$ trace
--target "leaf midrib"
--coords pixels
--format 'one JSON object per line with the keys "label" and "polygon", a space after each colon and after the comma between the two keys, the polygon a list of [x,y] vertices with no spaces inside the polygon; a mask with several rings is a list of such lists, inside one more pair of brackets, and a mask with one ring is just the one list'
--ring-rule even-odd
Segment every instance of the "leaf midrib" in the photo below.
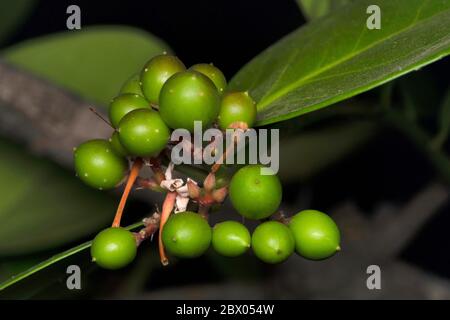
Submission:
{"label": "leaf midrib", "polygon": [[[258,111],[269,105],[291,91],[307,83],[311,79],[327,71],[340,64],[352,59],[365,51],[377,46],[381,43],[390,39],[412,28],[424,23],[430,19],[440,15],[446,14],[449,10],[444,11],[433,15],[424,19],[417,23],[416,23],[419,15],[424,6],[423,4],[422,7],[420,7],[416,16],[413,20],[410,25],[398,31],[391,34],[385,38],[378,40],[358,51],[353,51],[349,54],[342,57],[334,62],[322,67],[300,79],[274,93],[261,98],[260,102],[258,104]],[[285,68],[285,70],[283,71],[275,82],[277,82],[281,79],[285,72],[289,68]],[[426,0],[424,4],[427,2]]]}

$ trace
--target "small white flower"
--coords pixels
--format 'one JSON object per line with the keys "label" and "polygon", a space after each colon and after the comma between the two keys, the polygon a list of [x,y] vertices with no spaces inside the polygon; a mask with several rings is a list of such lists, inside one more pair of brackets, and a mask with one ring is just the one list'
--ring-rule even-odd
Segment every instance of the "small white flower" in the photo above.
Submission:
{"label": "small white flower", "polygon": [[[160,184],[161,187],[171,192],[177,192],[175,207],[175,213],[181,212],[185,212],[190,199],[189,196],[188,188],[186,183],[184,183],[183,179],[178,178],[176,179],[172,179],[173,174],[174,164],[171,162],[167,168],[165,174],[165,179]],[[187,181],[191,181],[196,184],[198,184],[193,180],[188,177]]]}

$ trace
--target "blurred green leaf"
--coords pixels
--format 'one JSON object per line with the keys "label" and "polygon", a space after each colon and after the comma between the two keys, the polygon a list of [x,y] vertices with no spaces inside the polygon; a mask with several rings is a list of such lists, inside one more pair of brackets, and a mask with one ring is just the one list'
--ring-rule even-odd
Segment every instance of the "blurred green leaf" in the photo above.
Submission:
{"label": "blurred green leaf", "polygon": [[230,83],[230,89],[247,90],[257,102],[258,112],[257,124],[262,125],[281,121],[314,111],[351,97],[385,83],[444,57],[450,53],[450,34],[447,29],[450,24],[450,1],[396,0],[380,0],[376,2],[382,9],[382,30],[367,30],[365,9],[374,2],[370,0],[360,0],[333,14],[305,25],[271,46],[240,70]]}
{"label": "blurred green leaf", "polygon": [[433,142],[437,148],[441,148],[447,140],[449,136],[450,132],[450,86],[444,98],[443,98],[438,116],[438,121],[439,131]]}
{"label": "blurred green leaf", "polygon": [[112,197],[83,185],[74,175],[46,161],[31,156],[20,148],[0,140],[0,178],[3,182],[0,186],[0,221],[0,256],[17,256],[56,247],[69,241],[73,241],[97,231],[99,227],[106,225],[113,217],[116,204],[116,200]]}
{"label": "blurred green leaf", "polygon": [[69,89],[85,98],[106,106],[112,98],[117,95],[124,82],[133,74],[139,71],[149,58],[164,51],[168,51],[168,47],[162,41],[147,33],[138,29],[120,26],[102,26],[98,27],[88,27],[78,31],[70,31],[29,40],[9,48],[3,52],[3,57],[8,61]]}
{"label": "blurred green leaf", "polygon": [[10,0],[8,1],[4,0],[0,2],[0,42],[2,42],[8,38],[16,29],[19,26],[25,22],[27,18],[34,8],[37,2],[36,0]]}
{"label": "blurred green leaf", "polygon": [[280,143],[280,169],[278,174],[282,181],[286,183],[298,181],[305,181],[331,165],[347,156],[368,141],[377,131],[377,126],[374,122],[359,120],[353,120],[340,124],[330,125],[320,128],[306,130],[297,136],[281,140]]}
{"label": "blurred green leaf", "polygon": [[297,0],[298,3],[304,15],[308,20],[312,20],[326,15],[339,7],[347,4],[355,0]]}
{"label": "blurred green leaf", "polygon": [[439,84],[432,71],[430,70],[427,69],[412,73],[398,80],[399,90],[400,88],[400,94],[403,100],[403,107],[405,115],[409,119],[415,121],[430,117],[435,117],[437,112],[441,97],[441,92],[438,91]]}
{"label": "blurred green leaf", "polygon": [[[77,246],[62,252],[53,256],[48,259],[37,264],[21,273],[15,275],[6,281],[0,283],[0,291],[1,291],[19,282],[46,268],[59,262],[80,252],[91,247],[92,241],[88,241]],[[126,227],[127,230],[132,230],[144,225],[141,221]]]}
{"label": "blurred green leaf", "polygon": [[448,134],[450,130],[450,87],[447,91],[445,98],[443,99],[441,107],[439,117],[440,115],[440,130],[447,133]]}

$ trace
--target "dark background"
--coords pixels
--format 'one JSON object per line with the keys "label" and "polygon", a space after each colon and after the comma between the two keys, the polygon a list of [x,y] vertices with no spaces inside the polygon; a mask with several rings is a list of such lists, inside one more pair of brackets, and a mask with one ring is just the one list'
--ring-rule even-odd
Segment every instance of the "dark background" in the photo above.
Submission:
{"label": "dark background", "polygon": [[[213,62],[230,78],[248,61],[278,39],[305,23],[304,19],[295,1],[280,0],[264,1],[259,0],[221,1],[169,1],[165,0],[135,1],[65,1],[41,1],[28,20],[4,46],[8,46],[26,39],[66,30],[66,7],[71,4],[80,5],[82,14],[82,27],[100,24],[123,24],[141,28],[163,39],[187,65],[202,62]],[[381,199],[398,203],[407,199],[435,176],[434,172],[426,160],[407,139],[392,129],[388,129],[369,144],[347,159],[323,172],[306,184],[292,184],[285,188],[286,200],[290,201],[301,190],[315,189],[312,203],[315,208],[325,210],[342,199],[352,199],[365,210],[370,211]],[[403,259],[450,279],[450,264],[448,227],[450,223],[450,208],[448,204],[427,223],[402,255]],[[180,262],[182,268],[159,270],[150,280],[146,287],[155,288],[172,284],[205,282],[221,279],[204,259]],[[436,88],[443,92],[448,84],[449,64],[448,58],[425,69],[434,75]],[[145,208],[145,204],[135,203],[133,208]],[[102,274],[109,279],[115,276]]]}

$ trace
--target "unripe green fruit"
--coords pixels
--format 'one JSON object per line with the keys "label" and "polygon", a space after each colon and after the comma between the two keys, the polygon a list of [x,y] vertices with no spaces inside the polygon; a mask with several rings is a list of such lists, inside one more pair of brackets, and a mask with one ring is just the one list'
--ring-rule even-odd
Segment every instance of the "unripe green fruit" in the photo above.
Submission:
{"label": "unripe green fruit", "polygon": [[171,215],[164,226],[162,233],[162,238],[164,245],[168,252],[175,256],[185,258],[192,258],[200,256],[209,248],[211,241],[211,229],[207,221],[198,214],[191,212],[184,212]]}
{"label": "unripe green fruit", "polygon": [[221,71],[216,67],[212,64],[197,64],[189,68],[189,70],[193,70],[201,73],[209,78],[215,85],[219,92],[219,93],[223,93],[227,86],[227,82],[225,77]]}
{"label": "unripe green fruit", "polygon": [[260,165],[249,165],[238,170],[232,178],[230,184],[229,193],[231,202],[237,211],[243,216],[250,219],[263,219],[268,217],[274,213],[278,208],[281,202],[282,194],[282,189],[280,181],[276,175],[261,175],[261,168],[265,168]]}
{"label": "unripe green fruit", "polygon": [[249,128],[253,126],[255,122],[257,113],[256,105],[253,99],[249,96],[247,92],[227,92],[222,98],[219,116],[218,117],[218,121],[219,127],[223,130],[229,128],[231,124],[238,122],[246,123]]}
{"label": "unripe green fruit", "polygon": [[144,157],[158,155],[166,146],[170,136],[170,131],[160,116],[159,113],[150,109],[139,109],[129,113],[120,121],[118,130],[120,141],[124,148],[129,151],[131,155]]}
{"label": "unripe green fruit", "polygon": [[304,210],[292,217],[290,221],[289,226],[292,231],[295,240],[297,253],[308,259],[315,260],[319,260],[327,258],[335,254],[335,252],[340,250],[340,233],[338,228],[334,221],[327,215],[317,210]]}
{"label": "unripe green fruit", "polygon": [[247,228],[242,224],[238,222],[234,221],[227,221],[216,224],[214,227],[212,234],[212,244],[214,249],[219,253],[225,256],[230,257],[235,257],[240,255],[246,252],[250,248],[251,240],[251,236]]}
{"label": "unripe green fruit", "polygon": [[216,119],[219,111],[220,103],[219,93],[212,81],[202,74],[195,71],[187,71],[173,75],[164,85],[160,94],[160,109],[161,116],[172,129],[183,128],[192,132],[194,129],[194,121],[201,121],[204,128],[210,126]]}
{"label": "unripe green fruit", "polygon": [[117,128],[122,118],[127,114],[132,111],[139,109],[151,109],[148,101],[143,97],[137,94],[131,94],[123,94],[118,96],[113,99],[110,105],[109,110],[109,118],[113,127]]}
{"label": "unripe green fruit", "polygon": [[135,74],[126,81],[123,85],[119,93],[122,94],[137,94],[143,97],[144,97],[140,84],[140,76],[139,74]]}
{"label": "unripe green fruit", "polygon": [[167,80],[176,73],[181,72],[186,70],[186,68],[182,62],[175,56],[171,55],[163,54],[154,57],[147,62],[140,76],[141,86],[144,96],[151,102],[155,104],[159,104],[159,97],[161,89]]}
{"label": "unripe green fruit", "polygon": [[269,221],[261,224],[254,230],[252,237],[252,247],[255,254],[258,258],[267,263],[271,263],[273,264],[285,261],[295,250],[295,242],[291,230],[285,225],[276,221]]}
{"label": "unripe green fruit", "polygon": [[126,174],[128,168],[128,164],[127,160],[117,155],[113,150],[111,145],[108,141],[99,139],[97,140],[91,140],[83,143],[74,149],[74,158],[75,170],[82,181],[91,186],[100,190],[113,188],[123,180]]}
{"label": "unripe green fruit", "polygon": [[120,141],[119,134],[117,131],[114,131],[110,139],[109,140],[110,143],[113,151],[119,156],[123,157],[127,157],[129,154],[129,152],[125,149]]}
{"label": "unripe green fruit", "polygon": [[100,232],[93,240],[91,248],[91,255],[93,260],[100,266],[107,269],[118,269],[124,267],[133,261],[136,255],[137,247],[135,238],[131,232],[121,228],[109,228]]}

